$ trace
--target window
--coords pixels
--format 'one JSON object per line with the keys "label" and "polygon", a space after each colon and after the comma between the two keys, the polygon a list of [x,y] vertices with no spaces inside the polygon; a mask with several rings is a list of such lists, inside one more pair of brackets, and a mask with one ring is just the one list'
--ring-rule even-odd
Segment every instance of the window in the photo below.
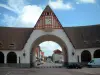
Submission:
{"label": "window", "polygon": [[84,44],[88,44],[88,41],[84,41]]}
{"label": "window", "polygon": [[15,49],[15,44],[13,43],[9,45],[9,49]]}
{"label": "window", "polygon": [[90,63],[93,63],[94,61],[95,60],[91,60]]}
{"label": "window", "polygon": [[96,43],[100,43],[100,40],[96,40]]}
{"label": "window", "polygon": [[49,12],[47,12],[47,15],[49,15]]}
{"label": "window", "polygon": [[0,41],[0,48],[4,47],[3,46],[3,45]]}

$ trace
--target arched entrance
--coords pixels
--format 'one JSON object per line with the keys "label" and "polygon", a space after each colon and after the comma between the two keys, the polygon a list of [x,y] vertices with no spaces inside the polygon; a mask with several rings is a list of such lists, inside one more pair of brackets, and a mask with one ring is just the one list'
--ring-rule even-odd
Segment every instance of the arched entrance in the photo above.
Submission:
{"label": "arched entrance", "polygon": [[7,55],[7,63],[17,63],[17,56],[15,52],[9,52]]}
{"label": "arched entrance", "polygon": [[91,53],[89,51],[85,50],[81,53],[81,62],[87,62],[91,61]]}
{"label": "arched entrance", "polygon": [[0,54],[0,63],[4,63],[4,55],[1,51]]}
{"label": "arched entrance", "polygon": [[[30,67],[34,66],[34,62],[35,60],[34,60],[34,56],[35,54],[34,54],[35,52],[33,51],[41,43],[45,41],[53,41],[60,45],[61,47],[63,52],[63,55],[64,55],[64,64],[67,64],[68,63],[68,52],[67,52],[67,47],[64,42],[58,37],[54,35],[44,35],[36,39],[35,42],[34,41],[31,48],[32,48],[30,53]],[[34,60],[34,61],[33,61]]]}
{"label": "arched entrance", "polygon": [[98,51],[97,49],[94,53],[94,58],[100,58],[100,48]]}

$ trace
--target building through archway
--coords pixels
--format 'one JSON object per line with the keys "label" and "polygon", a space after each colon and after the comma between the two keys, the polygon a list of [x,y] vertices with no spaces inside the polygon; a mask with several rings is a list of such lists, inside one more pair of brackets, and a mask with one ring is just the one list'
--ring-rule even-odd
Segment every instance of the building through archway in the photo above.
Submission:
{"label": "building through archway", "polygon": [[44,35],[40,37],[35,40],[35,42],[33,42],[32,51],[31,49],[30,56],[30,60],[31,68],[33,64],[34,65],[36,60],[35,60],[34,56],[36,55],[34,53],[36,52],[34,52],[36,47],[41,43],[45,41],[53,41],[57,43],[61,46],[63,53],[64,58],[64,62],[65,64],[68,63],[68,56],[67,47],[65,43],[58,37],[54,35]]}

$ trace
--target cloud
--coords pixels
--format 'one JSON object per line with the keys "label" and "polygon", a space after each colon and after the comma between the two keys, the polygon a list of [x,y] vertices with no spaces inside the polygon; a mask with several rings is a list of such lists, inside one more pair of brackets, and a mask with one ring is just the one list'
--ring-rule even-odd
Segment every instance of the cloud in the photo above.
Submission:
{"label": "cloud", "polygon": [[[14,27],[34,27],[34,26],[36,23],[43,10],[42,7],[43,6],[35,5],[27,5],[30,3],[25,0],[7,0],[7,4],[6,5],[4,4],[0,4],[0,7],[3,7],[10,11],[12,11],[17,14],[17,17],[10,15],[6,14],[2,14],[4,15],[3,20],[2,20],[5,25],[5,26]],[[48,2],[50,6],[56,9],[63,9],[68,10],[73,8],[71,3],[63,3],[63,1],[61,0],[53,1],[49,0],[49,2]]]}
{"label": "cloud", "polygon": [[56,43],[52,41],[46,41],[42,43],[38,46],[40,46],[42,51],[45,52],[45,55],[48,56],[52,55],[54,50],[58,49],[61,50],[62,50],[62,49],[59,44]]}
{"label": "cloud", "polygon": [[3,4],[0,4],[0,7],[2,7],[8,10],[12,11],[16,13],[16,11],[12,8],[7,5]]}
{"label": "cloud", "polygon": [[26,7],[25,5],[21,13],[16,20],[16,26],[23,27],[34,27],[34,26],[42,12],[43,11],[42,8],[36,5],[27,5]]}
{"label": "cloud", "polygon": [[23,0],[7,0],[7,4],[6,5],[4,4],[0,4],[0,7],[6,8],[6,9],[14,12],[15,13],[19,14],[24,6],[25,6],[25,2],[27,1]]}
{"label": "cloud", "polygon": [[39,17],[43,10],[42,9],[42,8],[36,5],[28,5],[24,7],[21,15],[21,20],[25,23],[31,23],[35,24],[37,21]]}
{"label": "cloud", "polygon": [[4,16],[4,20],[3,18],[2,22],[6,23],[7,26],[12,27],[13,27],[14,23],[15,25],[16,19],[16,18],[12,16],[6,15],[8,14],[3,14]]}
{"label": "cloud", "polygon": [[13,13],[17,13],[18,16],[16,17],[10,15],[4,14],[3,14],[4,16],[3,21],[2,19],[3,23],[5,23],[7,26],[12,27],[34,27],[34,26],[37,21],[43,10],[40,6],[36,5],[25,5],[28,3],[24,4],[26,3],[22,0],[8,0],[8,4],[6,5],[2,4],[1,6],[9,10],[15,12]]}
{"label": "cloud", "polygon": [[68,10],[73,9],[73,7],[71,3],[64,3],[63,0],[59,0],[53,1],[49,0],[49,3],[48,3],[51,7],[55,9]]}
{"label": "cloud", "polygon": [[21,11],[26,4],[26,0],[8,0],[8,6],[15,10],[17,13],[21,13]]}
{"label": "cloud", "polygon": [[77,0],[76,4],[85,3],[92,3],[92,4],[96,3],[96,0]]}

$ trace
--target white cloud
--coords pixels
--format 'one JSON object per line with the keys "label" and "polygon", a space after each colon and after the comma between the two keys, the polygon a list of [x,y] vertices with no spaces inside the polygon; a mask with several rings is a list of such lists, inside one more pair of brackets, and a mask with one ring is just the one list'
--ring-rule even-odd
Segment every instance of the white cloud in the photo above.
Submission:
{"label": "white cloud", "polygon": [[36,5],[27,5],[26,7],[25,5],[21,13],[17,19],[16,22],[16,26],[23,27],[34,27],[34,26],[37,21],[39,17],[42,12],[42,8]]}
{"label": "white cloud", "polygon": [[7,26],[14,27],[34,27],[34,26],[38,19],[43,10],[42,9],[40,6],[36,5],[25,5],[25,2],[22,0],[8,0],[8,6],[3,4],[0,4],[1,6],[7,9],[16,13],[17,13],[18,17],[16,17],[9,15],[5,15],[4,13],[4,17],[3,22],[5,22]]}
{"label": "white cloud", "polygon": [[7,0],[7,5],[3,4],[0,4],[0,7],[6,8],[6,9],[14,12],[18,14],[21,13],[22,8],[25,6],[25,0]]}
{"label": "white cloud", "polygon": [[76,4],[83,3],[94,3],[92,4],[96,3],[96,0],[77,0]]}
{"label": "white cloud", "polygon": [[54,50],[58,49],[62,51],[62,49],[59,44],[56,43],[52,41],[46,41],[42,43],[38,46],[40,46],[42,51],[44,51],[46,56],[48,56],[52,55]]}
{"label": "white cloud", "polygon": [[0,4],[0,7],[6,8],[8,10],[12,11],[16,13],[16,11],[12,8],[7,5],[4,4]]}
{"label": "white cloud", "polygon": [[[26,5],[29,3],[25,1],[27,0],[6,0],[8,1],[7,5],[3,4],[0,4],[0,7],[3,7],[9,10],[15,12],[13,13],[17,13],[18,16],[16,17],[9,15],[2,14],[4,15],[3,23],[4,21],[6,25],[12,27],[34,27],[34,26],[36,23],[39,17],[43,10],[40,6],[36,5]],[[54,2],[55,1],[51,1],[49,0],[49,5],[54,8],[57,9],[67,9],[68,10],[73,8],[71,4],[72,3],[66,3],[64,4],[62,0],[58,0]]]}
{"label": "white cloud", "polygon": [[22,13],[21,17],[23,22],[28,23],[34,23],[34,25],[37,21],[39,17],[42,12],[42,11],[41,7],[34,5],[28,5],[24,7]]}
{"label": "white cloud", "polygon": [[8,6],[15,10],[17,13],[21,13],[21,11],[25,5],[25,2],[27,1],[23,0],[8,0]]}
{"label": "white cloud", "polygon": [[48,3],[52,8],[57,9],[68,10],[73,9],[73,7],[71,3],[64,3],[63,0],[59,0],[53,1],[49,0],[49,3]]}

